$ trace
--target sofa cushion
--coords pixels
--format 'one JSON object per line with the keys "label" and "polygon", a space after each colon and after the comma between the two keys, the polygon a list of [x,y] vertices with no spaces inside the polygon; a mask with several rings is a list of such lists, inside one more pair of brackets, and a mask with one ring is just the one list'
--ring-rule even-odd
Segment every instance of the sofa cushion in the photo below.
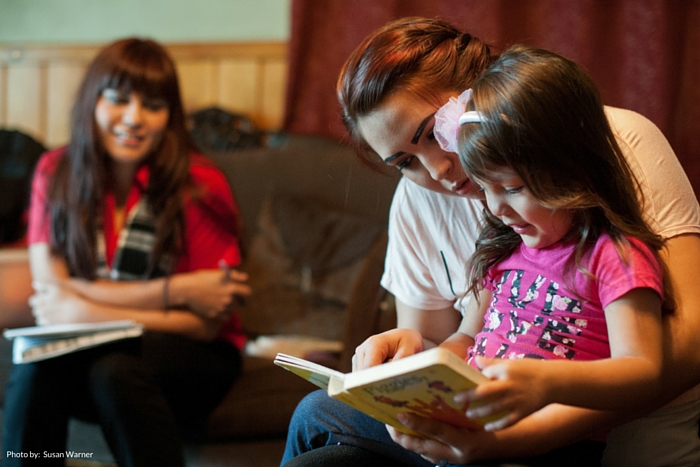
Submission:
{"label": "sofa cushion", "polygon": [[353,284],[361,270],[365,257],[385,228],[360,217],[328,208],[313,199],[273,195],[263,201],[258,219],[256,233],[252,240],[243,269],[250,274],[249,284],[254,292],[247,299],[242,315],[245,328],[250,335],[299,334],[333,340],[341,339],[346,307],[353,289],[349,285]]}
{"label": "sofa cushion", "polygon": [[273,195],[271,204],[274,223],[277,227],[286,252],[291,258],[295,266],[308,268],[311,274],[324,276],[341,268],[355,263],[367,253],[384,228],[359,216],[326,207],[321,200],[315,197],[293,197],[281,195]]}
{"label": "sofa cushion", "polygon": [[210,416],[207,425],[207,435],[210,440],[222,440],[234,438],[243,438],[275,436],[285,436],[294,410],[302,398],[311,391],[318,389],[313,384],[273,364],[270,359],[247,356],[244,359],[243,371],[221,403]]}

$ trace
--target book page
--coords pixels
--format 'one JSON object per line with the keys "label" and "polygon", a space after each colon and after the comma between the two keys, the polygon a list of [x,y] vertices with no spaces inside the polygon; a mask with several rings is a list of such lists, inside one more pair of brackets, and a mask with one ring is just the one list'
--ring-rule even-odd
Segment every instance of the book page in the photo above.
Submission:
{"label": "book page", "polygon": [[17,364],[34,362],[67,354],[75,351],[98,346],[107,343],[140,336],[144,332],[141,326],[124,329],[117,329],[77,336],[57,338],[53,337],[18,336],[14,338],[13,347],[13,363]]}
{"label": "book page", "polygon": [[311,382],[322,389],[327,390],[331,379],[343,380],[345,375],[340,372],[301,358],[279,353],[274,361],[275,364],[284,368]]}
{"label": "book page", "polygon": [[51,337],[59,337],[81,335],[110,330],[125,329],[135,327],[142,327],[131,320],[117,320],[115,321],[109,321],[93,323],[76,323],[52,325],[35,326],[11,329],[6,329],[3,333],[4,337],[9,340],[21,336]]}

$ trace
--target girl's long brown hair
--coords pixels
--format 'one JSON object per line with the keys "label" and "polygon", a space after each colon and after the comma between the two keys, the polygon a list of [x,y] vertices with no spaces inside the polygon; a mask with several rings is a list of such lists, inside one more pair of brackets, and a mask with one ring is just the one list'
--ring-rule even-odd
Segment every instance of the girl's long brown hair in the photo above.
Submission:
{"label": "girl's long brown hair", "polygon": [[102,50],[89,66],[80,88],[71,115],[71,137],[65,156],[61,158],[49,188],[48,206],[51,222],[51,246],[53,253],[65,258],[71,275],[94,280],[96,272],[96,233],[101,224],[104,193],[110,186],[109,156],[101,146],[94,116],[96,104],[103,90],[109,88],[127,92],[136,91],[145,97],[165,100],[169,111],[169,120],[160,145],[145,161],[150,167],[149,183],[144,193],[155,216],[156,240],[150,261],[149,276],[163,255],[175,257],[181,252],[184,224],[183,197],[190,184],[188,152],[191,148],[187,131],[177,75],[174,63],[164,48],[153,40],[130,38],[114,42]]}
{"label": "girl's long brown hair", "polygon": [[[657,252],[665,245],[663,239],[651,230],[644,216],[640,189],[610,126],[596,85],[586,72],[576,63],[551,52],[527,46],[514,46],[503,53],[473,84],[473,105],[486,121],[465,125],[460,129],[459,156],[467,172],[477,179],[489,180],[489,173],[504,167],[512,169],[523,181],[528,190],[545,206],[554,209],[567,209],[573,212],[573,226],[566,239],[576,240],[575,254],[567,266],[569,277],[576,269],[586,274],[585,257],[603,233],[609,234],[623,259],[625,249],[630,246],[625,236],[639,238],[656,252],[661,264],[665,267]],[[489,269],[512,253],[522,241],[519,236],[486,209],[483,229],[477,241],[476,251],[468,263],[470,291],[475,292],[480,289]],[[673,309],[673,302],[668,275],[664,273],[665,291],[665,309]]]}

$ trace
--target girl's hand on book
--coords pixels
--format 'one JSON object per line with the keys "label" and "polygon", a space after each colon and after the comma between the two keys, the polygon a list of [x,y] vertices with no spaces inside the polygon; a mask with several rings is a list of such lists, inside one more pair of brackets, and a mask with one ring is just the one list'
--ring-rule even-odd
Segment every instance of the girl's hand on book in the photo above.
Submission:
{"label": "girl's hand on book", "polygon": [[497,440],[493,432],[481,431],[474,431],[456,427],[447,423],[406,413],[399,415],[400,421],[412,430],[425,435],[424,437],[417,437],[402,433],[389,426],[386,427],[392,439],[398,444],[409,450],[417,453],[430,462],[438,465],[442,461],[446,461],[450,464],[469,464],[490,458],[489,452],[494,452],[493,445]]}
{"label": "girl's hand on book", "polygon": [[353,371],[356,371],[378,365],[389,361],[403,358],[423,351],[423,339],[420,333],[416,330],[402,328],[404,329],[393,329],[370,337],[357,347],[352,360],[353,366]]}
{"label": "girl's hand on book", "polygon": [[466,412],[467,417],[473,419],[490,418],[483,428],[488,431],[493,431],[502,429],[512,425],[551,402],[548,397],[549,391],[548,379],[541,360],[531,359],[509,360],[475,357],[483,374],[492,380],[489,382],[480,384],[477,388],[455,395],[455,401],[461,403],[470,403],[471,407]]}

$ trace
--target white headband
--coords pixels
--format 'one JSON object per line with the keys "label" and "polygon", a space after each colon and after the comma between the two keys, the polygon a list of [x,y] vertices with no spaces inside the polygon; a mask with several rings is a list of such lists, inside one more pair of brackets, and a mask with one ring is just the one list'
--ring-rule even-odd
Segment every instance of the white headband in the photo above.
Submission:
{"label": "white headband", "polygon": [[435,119],[434,134],[440,146],[444,151],[457,153],[457,143],[459,132],[459,128],[463,125],[469,123],[480,123],[487,120],[476,111],[466,111],[467,105],[471,101],[472,89],[467,89],[457,98],[452,97],[435,113]]}

